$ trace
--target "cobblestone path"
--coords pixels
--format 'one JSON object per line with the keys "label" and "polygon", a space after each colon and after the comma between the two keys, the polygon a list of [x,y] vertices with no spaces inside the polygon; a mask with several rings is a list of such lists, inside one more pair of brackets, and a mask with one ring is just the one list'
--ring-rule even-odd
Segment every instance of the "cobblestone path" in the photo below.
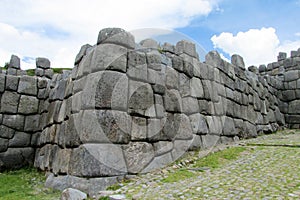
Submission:
{"label": "cobblestone path", "polygon": [[246,150],[241,153],[238,158],[227,163],[225,165],[215,169],[206,169],[198,171],[191,170],[194,176],[173,182],[163,182],[164,177],[172,175],[179,168],[184,168],[188,169],[189,165],[175,164],[157,172],[138,176],[128,183],[121,184],[122,187],[116,191],[119,194],[126,194],[128,199],[223,199],[282,199],[300,199],[300,131],[285,131],[275,134],[262,136],[251,140],[242,141],[237,145],[246,147]]}

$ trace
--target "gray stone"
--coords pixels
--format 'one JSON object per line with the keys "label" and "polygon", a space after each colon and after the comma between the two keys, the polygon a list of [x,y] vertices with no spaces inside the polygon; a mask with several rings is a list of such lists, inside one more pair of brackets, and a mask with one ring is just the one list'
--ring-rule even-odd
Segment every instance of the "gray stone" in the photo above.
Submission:
{"label": "gray stone", "polygon": [[212,116],[206,116],[206,118],[209,130],[209,133],[212,134],[220,135],[222,132],[223,128],[222,124],[221,119],[220,117]]}
{"label": "gray stone", "polygon": [[131,119],[129,115],[125,112],[116,111],[104,110],[100,110],[97,114],[97,118],[101,128],[106,136],[109,140],[110,142],[115,143],[120,143],[125,144],[129,142],[131,133]]}
{"label": "gray stone", "polygon": [[21,131],[23,130],[24,122],[24,116],[20,115],[3,115],[3,125],[8,126],[8,127],[13,128],[17,130]]}
{"label": "gray stone", "polygon": [[259,73],[262,73],[267,71],[266,65],[259,65]]}
{"label": "gray stone", "polygon": [[82,177],[89,177],[110,176],[116,176],[125,174],[127,172],[126,163],[123,156],[122,149],[118,145],[110,144],[83,144],[78,148],[74,149],[71,155],[69,169],[69,174],[72,175]]}
{"label": "gray stone", "polygon": [[234,54],[231,56],[231,63],[236,66],[242,68],[240,69],[245,69],[245,65],[243,59],[240,55]]}
{"label": "gray stone", "polygon": [[3,138],[11,139],[14,135],[15,132],[14,129],[12,129],[6,126],[2,125],[0,125],[0,137]]}
{"label": "gray stone", "polygon": [[291,70],[293,71],[289,71],[285,72],[284,77],[284,81],[289,82],[289,81],[293,81],[299,79],[299,75],[300,76],[298,71],[296,70]]}
{"label": "gray stone", "polygon": [[109,195],[110,200],[125,200],[126,199],[126,195],[122,194],[115,194],[113,195]]}
{"label": "gray stone", "polygon": [[29,115],[31,116],[26,116],[25,118],[25,122],[24,131],[30,132],[34,132],[39,131],[39,125],[40,119],[40,115]]}
{"label": "gray stone", "polygon": [[175,53],[175,46],[169,43],[165,42],[162,47],[163,51],[173,53]]}
{"label": "gray stone", "polygon": [[12,55],[10,59],[9,66],[11,68],[20,69],[20,58],[18,56],[14,55]]}
{"label": "gray stone", "polygon": [[6,83],[5,87],[6,86],[5,88],[8,90],[17,91],[19,82],[19,77],[10,75],[7,75],[6,78]]}
{"label": "gray stone", "polygon": [[120,46],[113,44],[102,44],[104,45],[97,46],[94,51],[93,55],[91,58],[87,57],[87,61],[84,60],[84,62],[88,62],[87,63],[82,67],[86,69],[90,67],[89,62],[91,62],[91,71],[94,72],[102,70],[114,70],[119,71],[126,72],[127,62],[127,49],[121,46]]}
{"label": "gray stone", "polygon": [[4,92],[5,87],[5,83],[6,77],[5,75],[0,73],[0,91],[1,93]]}
{"label": "gray stone", "polygon": [[82,59],[87,53],[88,49],[92,47],[92,46],[88,44],[84,44],[86,45],[81,46],[80,50],[75,59],[75,65],[79,64]]}
{"label": "gray stone", "polygon": [[216,51],[210,51],[205,57],[205,63],[214,67],[218,67],[222,66],[223,61],[222,60],[218,52]]}
{"label": "gray stone", "polygon": [[0,170],[2,171],[6,169],[18,169],[25,166],[32,165],[34,157],[34,149],[30,147],[25,147],[27,148],[21,147],[23,148],[8,148],[6,152],[0,153]]}
{"label": "gray stone", "polygon": [[7,75],[11,75],[16,76],[17,74],[17,69],[13,68],[8,68],[7,71]]}
{"label": "gray stone", "polygon": [[177,42],[175,49],[176,54],[180,55],[181,54],[186,54],[195,58],[198,58],[198,53],[197,55],[195,44],[194,44],[191,42],[184,40]]}
{"label": "gray stone", "polygon": [[155,117],[156,113],[155,115],[154,97],[152,88],[149,84],[130,80],[129,83],[129,94],[128,107],[129,113],[139,114],[143,116]]}
{"label": "gray stone", "polygon": [[130,49],[134,49],[135,48],[135,44],[134,37],[131,33],[125,31],[125,30],[118,28],[104,28],[106,29],[102,29],[99,33],[97,41],[97,45],[105,43],[110,43],[120,45]]}
{"label": "gray stone", "polygon": [[173,56],[172,59],[172,67],[178,71],[181,72],[183,72],[183,58],[182,58],[178,56]]}
{"label": "gray stone", "polygon": [[159,141],[155,143],[154,142],[153,147],[155,152],[155,156],[159,156],[165,154],[169,152],[173,149],[173,144],[172,142],[164,141]]}
{"label": "gray stone", "polygon": [[44,72],[44,76],[47,78],[52,79],[52,78],[54,75],[54,73],[52,69],[46,69]]}
{"label": "gray stone", "polygon": [[181,97],[178,91],[173,89],[169,90],[167,90],[165,96],[164,94],[164,99],[165,107],[166,111],[173,112],[181,112],[182,110],[182,102]]}
{"label": "gray stone", "polygon": [[160,118],[164,117],[165,110],[162,96],[161,95],[155,94],[154,97],[155,107],[156,117],[159,118]]}
{"label": "gray stone", "polygon": [[30,145],[31,139],[31,135],[26,133],[21,132],[17,132],[15,133],[13,138],[9,140],[9,147],[26,147]]}
{"label": "gray stone", "polygon": [[188,114],[198,113],[199,112],[199,108],[198,101],[196,98],[190,97],[186,97],[182,98],[182,112]]}
{"label": "gray stone", "polygon": [[22,76],[20,79],[20,81],[18,89],[18,93],[32,95],[37,95],[37,79],[33,77],[27,76]]}
{"label": "gray stone", "polygon": [[82,192],[79,190],[71,188],[68,188],[64,190],[63,191],[61,195],[60,200],[82,200],[87,199],[87,194]]}
{"label": "gray stone", "polygon": [[198,78],[193,77],[190,81],[191,96],[194,97],[199,98],[203,98],[204,96],[204,92],[202,84],[200,79]]}
{"label": "gray stone", "polygon": [[166,118],[160,119],[151,119],[151,118],[147,120],[148,124],[147,125],[147,139],[151,141],[155,141],[166,140],[172,140],[169,138],[173,138],[174,137],[174,133],[173,133],[170,135],[165,134],[163,130],[166,122]]}
{"label": "gray stone", "polygon": [[39,100],[35,97],[22,95],[20,99],[19,107],[18,109],[18,113],[25,114],[34,114],[38,112],[38,110]]}
{"label": "gray stone", "polygon": [[221,117],[223,129],[222,134],[226,136],[233,136],[237,135],[237,132],[235,127],[234,120],[232,118],[225,116],[223,116]]}
{"label": "gray stone", "polygon": [[171,153],[172,155],[172,160],[175,161],[180,158],[187,152],[189,148],[192,143],[192,139],[190,140],[175,140],[174,143],[174,147]]}
{"label": "gray stone", "polygon": [[41,89],[47,88],[47,86],[49,82],[49,80],[45,79],[38,79],[38,88]]}
{"label": "gray stone", "polygon": [[249,66],[248,69],[249,71],[254,73],[257,74],[258,72],[258,68],[255,66]]}
{"label": "gray stone", "polygon": [[278,57],[277,55],[277,60],[280,61],[285,60],[287,58],[287,54],[284,52],[279,52]]}
{"label": "gray stone", "polygon": [[5,152],[7,150],[8,146],[9,139],[8,141],[8,139],[0,138],[0,153],[3,152]]}
{"label": "gray stone", "polygon": [[141,173],[147,173],[157,169],[159,169],[166,166],[167,165],[168,165],[173,161],[172,156],[170,151],[169,153],[168,153],[155,157],[152,161]]}
{"label": "gray stone", "polygon": [[52,164],[53,172],[53,173],[57,175],[57,174],[62,173],[66,174],[68,171],[70,158],[72,151],[72,149],[61,149],[59,148],[56,152],[56,153],[53,157],[54,159]]}
{"label": "gray stone", "polygon": [[131,139],[132,141],[139,140],[137,141],[146,140],[147,136],[147,122],[146,118],[136,117],[132,117],[132,122]]}
{"label": "gray stone", "polygon": [[179,88],[180,94],[182,97],[191,96],[191,89],[190,78],[184,74],[182,73],[180,73],[179,76]]}
{"label": "gray stone", "polygon": [[154,150],[152,145],[148,143],[144,142],[131,142],[127,145],[124,145],[123,148],[124,152],[124,156],[127,164],[127,169],[129,173],[135,174],[141,172],[150,162],[154,157]]}
{"label": "gray stone", "polygon": [[[184,140],[190,140],[193,138],[192,133],[193,133],[191,123],[187,115],[183,114],[175,114],[174,117],[174,127],[175,129],[173,130],[176,134],[176,135],[175,139]],[[171,130],[168,131],[172,131],[172,129]]]}
{"label": "gray stone", "polygon": [[39,77],[43,77],[44,75],[44,69],[38,68],[36,68],[35,71],[35,75]]}
{"label": "gray stone", "polygon": [[291,114],[300,114],[300,100],[296,100],[289,102],[288,113]]}
{"label": "gray stone", "polygon": [[220,143],[220,136],[216,135],[201,135],[201,139],[203,144],[203,148],[206,149],[214,147]]}
{"label": "gray stone", "polygon": [[151,52],[147,52],[146,55],[147,60],[148,68],[150,68],[154,70],[161,70],[162,68],[162,59],[161,54],[157,51],[149,51]]}
{"label": "gray stone", "polygon": [[172,68],[167,66],[166,69],[166,87],[169,89],[178,89],[179,87],[179,83],[178,78],[179,76],[177,71]]}
{"label": "gray stone", "polygon": [[158,45],[157,41],[156,41],[152,39],[146,39],[142,40],[139,44],[144,48],[149,49],[158,49],[159,46]]}
{"label": "gray stone", "polygon": [[208,132],[208,127],[205,119],[201,114],[197,113],[196,114],[190,115],[189,118],[191,123],[192,129],[194,134],[207,134]]}
{"label": "gray stone", "polygon": [[39,57],[37,58],[36,59],[36,66],[37,68],[48,69],[50,68],[50,63],[49,59],[40,57]]}
{"label": "gray stone", "polygon": [[20,95],[15,92],[13,92],[5,91],[2,96],[1,101],[1,112],[4,113],[13,113],[13,114],[17,113],[18,104],[19,104]]}
{"label": "gray stone", "polygon": [[188,150],[191,151],[195,151],[200,149],[203,148],[202,139],[201,141],[201,136],[197,135],[193,135],[193,138],[190,146]]}
{"label": "gray stone", "polygon": [[147,70],[146,57],[145,53],[138,51],[130,51],[128,54],[128,66],[127,73],[130,78],[143,81],[147,81]]}

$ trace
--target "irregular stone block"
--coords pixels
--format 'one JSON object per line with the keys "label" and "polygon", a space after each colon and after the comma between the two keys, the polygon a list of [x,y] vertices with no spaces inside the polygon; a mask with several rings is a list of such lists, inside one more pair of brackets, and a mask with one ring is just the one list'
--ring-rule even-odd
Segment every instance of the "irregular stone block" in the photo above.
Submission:
{"label": "irregular stone block", "polygon": [[182,100],[180,95],[178,91],[173,89],[169,90],[167,90],[165,96],[164,94],[164,99],[165,107],[166,111],[173,112],[182,112]]}
{"label": "irregular stone block", "polygon": [[8,139],[0,138],[0,153],[3,152],[5,152],[7,150],[8,146],[9,139],[8,141]]}
{"label": "irregular stone block", "polygon": [[25,147],[27,148],[8,148],[8,150],[6,152],[0,153],[0,170],[2,171],[6,169],[18,169],[25,166],[32,165],[34,157],[34,149],[29,147]]}
{"label": "irregular stone block", "polygon": [[7,75],[6,78],[6,83],[5,87],[6,85],[5,89],[9,90],[16,91],[18,90],[19,78],[20,77],[9,75]]}
{"label": "irregular stone block", "polygon": [[27,76],[22,76],[20,79],[20,81],[18,89],[18,93],[32,95],[36,96],[37,94],[37,79],[33,77]]}
{"label": "irregular stone block", "polygon": [[52,78],[54,75],[54,73],[52,69],[47,69],[45,70],[44,71],[44,76],[47,78],[52,79]]}
{"label": "irregular stone block", "polygon": [[102,29],[99,33],[97,41],[97,45],[106,43],[110,43],[120,45],[130,49],[134,49],[135,48],[135,44],[134,37],[131,33],[125,31],[125,30],[118,28],[104,28],[106,29]]}
{"label": "irregular stone block", "polygon": [[151,141],[169,140],[171,140],[170,138],[174,137],[173,132],[171,136],[164,134],[163,130],[166,122],[166,118],[160,119],[151,119],[151,118],[147,120],[148,124],[147,125],[147,139]]}
{"label": "irregular stone block", "polygon": [[9,66],[11,68],[20,69],[20,58],[18,56],[14,55],[12,55],[10,59]]}
{"label": "irregular stone block", "polygon": [[159,45],[158,45],[157,41],[154,40],[149,38],[150,39],[146,39],[142,40],[139,44],[144,48],[153,50],[151,49],[158,49]]}
{"label": "irregular stone block", "polygon": [[162,59],[161,54],[157,51],[149,51],[151,52],[147,52],[146,55],[148,68],[155,70],[161,70],[162,66]]}
{"label": "irregular stone block", "polygon": [[176,135],[175,139],[184,140],[191,140],[193,138],[192,133],[193,133],[191,124],[189,118],[184,114],[175,114],[174,117],[174,125],[175,129],[174,130],[176,134]]}
{"label": "irregular stone block", "polygon": [[206,120],[201,114],[197,113],[196,114],[190,115],[189,118],[191,123],[192,129],[194,134],[207,134],[208,132],[208,128]]}
{"label": "irregular stone block", "polygon": [[177,42],[175,49],[176,54],[183,54],[183,53],[193,57],[196,58],[198,58],[198,53],[197,55],[195,44],[191,42],[184,40]]}
{"label": "irregular stone block", "polygon": [[199,108],[198,101],[196,98],[190,97],[186,97],[182,98],[182,112],[188,114],[198,113],[199,112]]}
{"label": "irregular stone block", "polygon": [[240,55],[235,54],[231,56],[231,64],[232,64],[236,66],[242,68],[240,69],[245,69],[245,65],[243,59]]}
{"label": "irregular stone block", "polygon": [[19,107],[18,109],[18,113],[25,114],[34,114],[38,112],[38,110],[39,100],[35,97],[22,95],[20,99]]}
{"label": "irregular stone block", "polygon": [[234,120],[232,118],[225,116],[223,116],[221,117],[223,130],[222,133],[222,135],[229,136],[233,136],[237,135],[237,132],[235,127]]}
{"label": "irregular stone block", "polygon": [[4,113],[13,113],[13,114],[17,113],[18,104],[19,104],[20,95],[15,92],[13,92],[5,91],[2,96],[1,101],[1,112]]}
{"label": "irregular stone block", "polygon": [[289,81],[293,81],[299,79],[299,75],[300,76],[298,71],[296,70],[293,70],[285,72],[284,77],[284,81],[289,82]]}
{"label": "irregular stone block", "polygon": [[216,135],[212,135],[208,134],[209,135],[201,135],[201,139],[203,144],[203,148],[205,149],[212,148],[219,144],[220,142],[220,136]]}
{"label": "irregular stone block", "polygon": [[154,99],[153,91],[150,85],[150,84],[134,81],[129,80],[129,90],[128,109],[129,113],[133,113],[142,115],[143,116],[155,117],[156,116],[155,112]]}
{"label": "irregular stone block", "polygon": [[151,144],[144,142],[131,142],[127,145],[124,145],[123,148],[124,152],[124,156],[127,164],[127,169],[129,173],[131,173],[135,174],[141,172],[150,162],[154,157],[154,152],[153,147]]}
{"label": "irregular stone block", "polygon": [[187,152],[189,148],[192,143],[192,140],[175,140],[174,143],[174,147],[171,153],[172,155],[172,160],[175,161],[180,158]]}
{"label": "irregular stone block", "polygon": [[17,76],[17,69],[13,68],[8,68],[7,71],[7,75],[10,75]]}
{"label": "irregular stone block", "polygon": [[39,77],[43,77],[44,75],[44,69],[38,68],[36,68],[35,71],[35,75]]}
{"label": "irregular stone block", "polygon": [[13,138],[9,140],[9,147],[25,147],[30,145],[31,139],[31,135],[26,133],[21,132],[17,132],[15,133]]}
{"label": "irregular stone block", "polygon": [[204,92],[202,84],[200,79],[198,78],[193,77],[190,81],[191,96],[194,97],[199,98],[203,98],[204,96]]}
{"label": "irregular stone block", "polygon": [[79,190],[71,188],[68,188],[64,190],[63,191],[61,195],[60,200],[82,200],[87,199],[87,194],[82,192]]}
{"label": "irregular stone block", "polygon": [[155,154],[155,156],[159,156],[169,152],[173,149],[173,144],[172,142],[164,141],[159,141],[155,143],[154,142],[153,146]]}
{"label": "irregular stone block", "polygon": [[5,81],[7,76],[3,75],[5,74],[0,73],[0,92],[4,92],[5,87],[6,89],[5,85]]}
{"label": "irregular stone block", "polygon": [[141,173],[147,173],[157,169],[159,169],[166,166],[167,165],[173,162],[172,156],[171,152],[164,154],[160,156],[155,157],[152,161]]}
{"label": "irregular stone block", "polygon": [[180,94],[182,97],[191,96],[191,90],[190,86],[191,88],[190,78],[185,75],[186,74],[180,73],[179,76],[179,88]]}
{"label": "irregular stone block", "polygon": [[45,58],[40,57],[36,58],[36,66],[37,68],[48,69],[50,68],[50,60],[46,58]]}
{"label": "irregular stone block", "polygon": [[166,69],[166,85],[168,89],[178,89],[179,87],[179,83],[178,78],[179,76],[177,71],[172,68],[167,66]]}
{"label": "irregular stone block", "polygon": [[172,59],[172,67],[178,71],[181,72],[183,72],[183,58],[178,56],[173,56]]}
{"label": "irregular stone block", "polygon": [[84,44],[86,45],[81,46],[79,53],[77,54],[75,60],[74,64],[76,65],[79,64],[82,59],[87,53],[88,49],[90,49],[92,46],[88,44]]}
{"label": "irregular stone block", "polygon": [[3,125],[0,125],[0,134],[1,138],[5,138],[10,139],[14,136],[15,130]]}
{"label": "irregular stone block", "polygon": [[222,124],[221,119],[220,117],[212,116],[206,116],[206,118],[209,130],[209,133],[212,134],[220,135],[222,132],[223,128]]}
{"label": "irregular stone block", "polygon": [[109,140],[110,142],[115,143],[120,143],[125,144],[129,142],[131,133],[131,119],[129,115],[127,113],[118,111],[102,110],[97,113],[97,118],[101,128],[106,136]]}
{"label": "irregular stone block", "polygon": [[[95,47],[93,55],[91,58],[87,58],[91,63],[91,71],[94,72],[102,70],[115,70],[119,71],[126,72],[127,62],[127,49],[121,46],[120,46],[113,44],[104,44],[99,46]],[[90,68],[89,63],[88,63],[83,67],[86,68]]]}
{"label": "irregular stone block", "polygon": [[132,141],[137,140],[145,140],[147,137],[147,122],[146,118],[136,117],[132,117],[132,124],[131,139]]}
{"label": "irregular stone block", "polygon": [[146,56],[144,52],[136,51],[130,51],[128,54],[128,64],[127,75],[131,78],[136,80],[147,81],[147,71]]}
{"label": "irregular stone block", "polygon": [[210,51],[205,57],[205,63],[214,67],[219,67],[223,65],[223,62],[218,52],[216,51]]}
{"label": "irregular stone block", "polygon": [[190,145],[188,150],[191,151],[195,151],[200,149],[204,147],[203,146],[201,139],[201,136],[197,135],[193,135],[193,139],[192,140],[191,145]]}
{"label": "irregular stone block", "polygon": [[156,117],[159,118],[163,118],[164,116],[165,110],[162,96],[160,95],[155,94],[154,97]]}
{"label": "irregular stone block", "polygon": [[56,152],[55,156],[54,154],[54,159],[52,164],[53,172],[53,173],[57,175],[59,173],[68,173],[69,164],[70,158],[72,151],[72,149],[61,149],[59,148]]}
{"label": "irregular stone block", "polygon": [[69,174],[72,175],[82,177],[90,177],[111,176],[116,176],[125,174],[127,171],[126,163],[124,159],[122,150],[119,146],[112,144],[83,144],[78,148],[74,149],[71,155],[69,167]]}
{"label": "irregular stone block", "polygon": [[24,131],[33,132],[39,131],[39,125],[40,119],[40,115],[29,115],[31,116],[26,116],[25,118],[25,122]]}

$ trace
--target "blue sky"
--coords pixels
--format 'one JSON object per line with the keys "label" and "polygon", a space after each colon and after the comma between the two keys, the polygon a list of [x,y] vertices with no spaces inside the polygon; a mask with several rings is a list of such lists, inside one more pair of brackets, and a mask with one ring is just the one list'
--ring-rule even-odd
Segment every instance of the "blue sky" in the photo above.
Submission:
{"label": "blue sky", "polygon": [[[125,1],[119,0],[53,0],[49,1],[45,0],[36,1],[32,0],[15,0],[13,5],[10,0],[0,0],[0,66],[9,60],[11,54],[15,54],[22,58],[21,68],[34,68],[34,57],[46,57],[50,59],[52,67],[72,67],[76,55],[82,45],[88,43],[95,45],[99,30],[106,27],[120,27],[135,34],[137,40],[152,36],[162,42],[166,41],[174,43],[181,39],[189,39],[195,42],[199,48],[203,47],[206,52],[216,49],[226,59],[230,59],[231,55],[237,53],[243,56],[247,66],[265,64],[275,61],[279,51],[288,52],[300,48],[300,0],[163,0],[129,0]],[[204,54],[201,58],[202,62]]]}

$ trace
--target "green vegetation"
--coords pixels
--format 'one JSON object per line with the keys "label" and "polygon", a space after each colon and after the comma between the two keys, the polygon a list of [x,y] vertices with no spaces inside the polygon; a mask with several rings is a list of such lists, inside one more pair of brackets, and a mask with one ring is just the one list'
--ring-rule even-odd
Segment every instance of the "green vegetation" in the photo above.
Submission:
{"label": "green vegetation", "polygon": [[27,200],[39,200],[41,199],[46,200],[59,199],[60,191],[55,190],[47,188],[44,188],[44,183],[46,178],[44,174],[35,169],[31,168],[26,168],[17,170],[0,173],[0,200],[14,200],[18,199]]}
{"label": "green vegetation", "polygon": [[[62,73],[63,70],[73,70],[70,68],[52,68],[53,72],[56,73]],[[27,75],[32,76],[36,75],[35,74],[35,69],[28,69],[27,71],[26,69]]]}
{"label": "green vegetation", "polygon": [[232,147],[218,152],[212,153],[207,156],[196,161],[194,165],[193,163],[193,167],[197,167],[201,168],[201,167],[218,168],[223,165],[229,162],[229,161],[237,159],[240,154],[241,153],[246,150],[248,149],[244,147]]}
{"label": "green vegetation", "polygon": [[178,181],[193,177],[196,174],[186,169],[180,169],[170,174],[166,178],[162,179],[163,184],[164,183],[167,183],[178,182]]}

